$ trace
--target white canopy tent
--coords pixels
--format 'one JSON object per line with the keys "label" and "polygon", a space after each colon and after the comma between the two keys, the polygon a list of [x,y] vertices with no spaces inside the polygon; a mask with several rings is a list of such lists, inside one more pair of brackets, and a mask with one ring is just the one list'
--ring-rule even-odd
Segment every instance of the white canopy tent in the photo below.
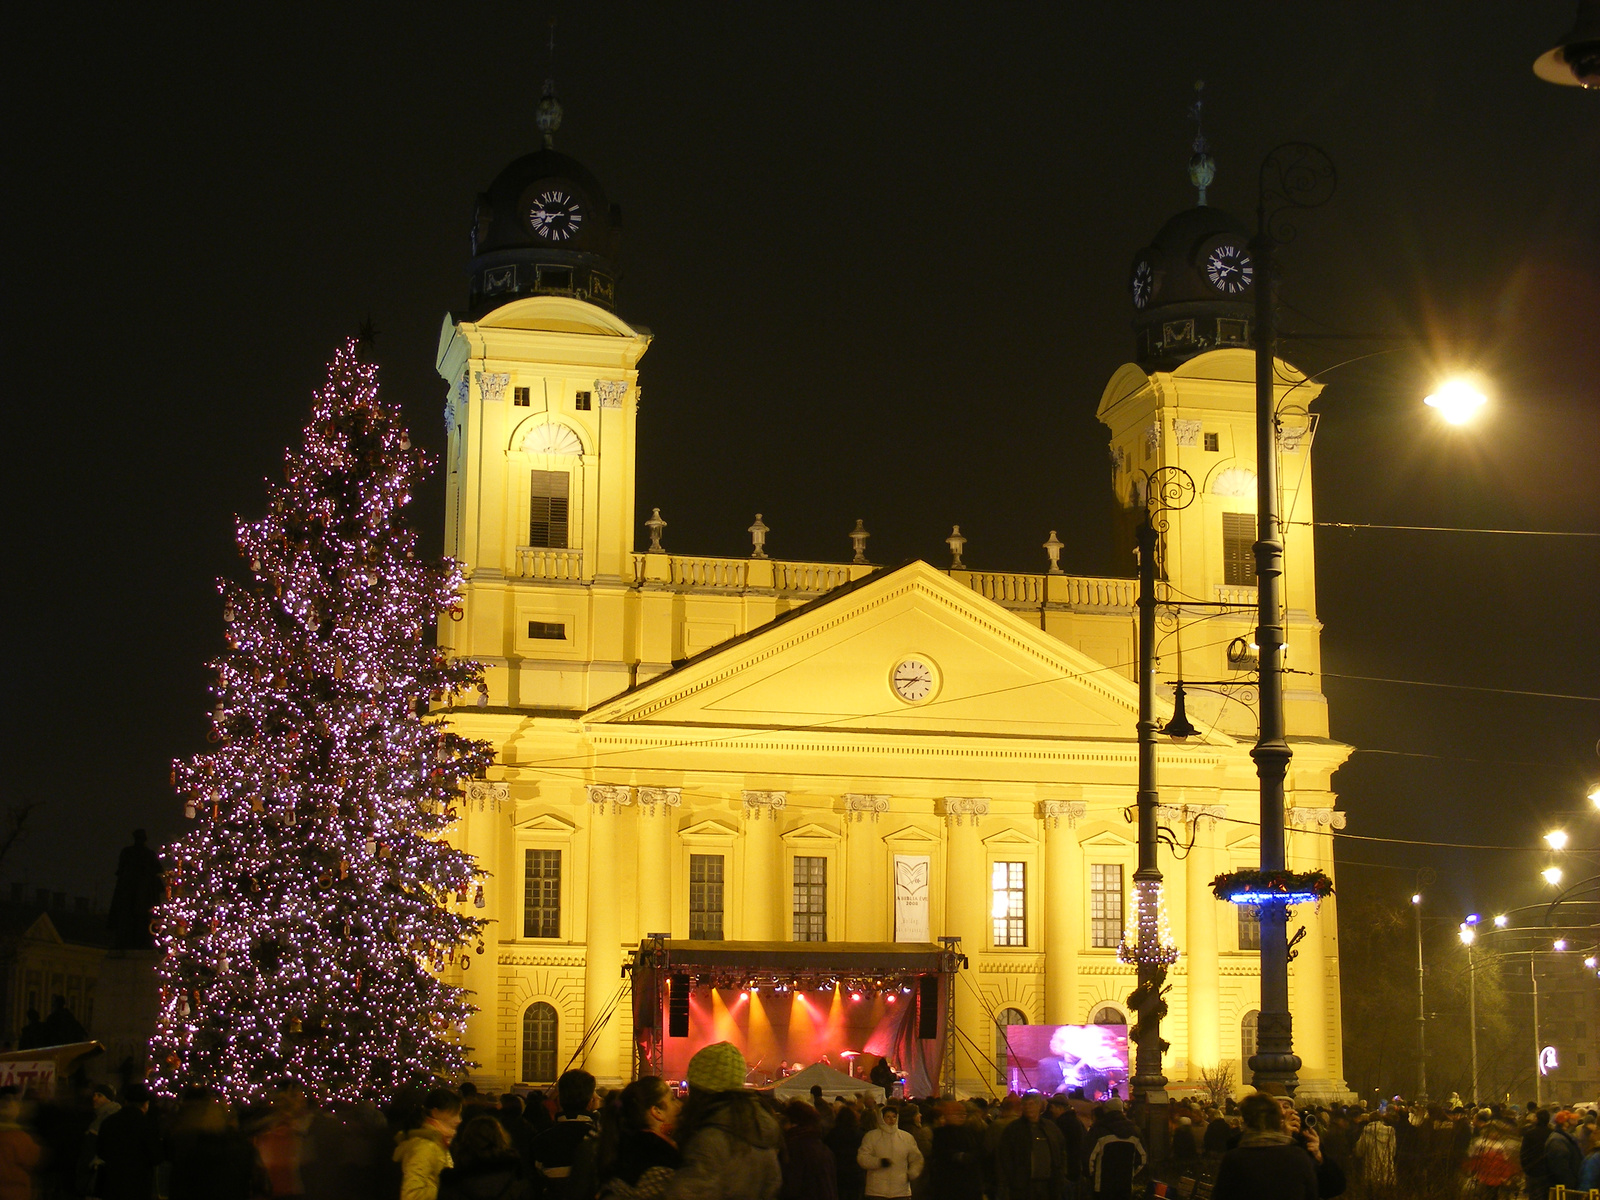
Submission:
{"label": "white canopy tent", "polygon": [[822,1063],[816,1063],[792,1075],[776,1084],[773,1090],[774,1097],[782,1102],[794,1099],[809,1100],[813,1086],[821,1086],[823,1097],[833,1102],[845,1097],[860,1096],[880,1104],[886,1100],[884,1089],[866,1080],[858,1079]]}

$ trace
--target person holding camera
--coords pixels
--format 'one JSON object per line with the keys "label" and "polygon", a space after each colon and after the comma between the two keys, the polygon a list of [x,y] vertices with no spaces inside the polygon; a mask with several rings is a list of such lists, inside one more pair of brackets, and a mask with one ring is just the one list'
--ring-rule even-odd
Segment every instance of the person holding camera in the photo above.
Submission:
{"label": "person holding camera", "polygon": [[913,1136],[899,1127],[899,1109],[891,1104],[882,1109],[882,1125],[869,1131],[863,1136],[857,1156],[857,1163],[866,1170],[865,1193],[866,1197],[907,1198],[911,1196],[911,1182],[921,1174],[924,1160]]}

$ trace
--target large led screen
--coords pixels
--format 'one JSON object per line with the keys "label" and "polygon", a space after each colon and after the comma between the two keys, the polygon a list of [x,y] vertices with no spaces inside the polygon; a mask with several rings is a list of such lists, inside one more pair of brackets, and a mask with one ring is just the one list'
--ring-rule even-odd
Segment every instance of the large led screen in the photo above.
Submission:
{"label": "large led screen", "polygon": [[1004,1028],[1008,1048],[1006,1056],[1008,1088],[1017,1094],[1033,1088],[1048,1096],[1082,1089],[1085,1099],[1104,1100],[1114,1094],[1125,1099],[1128,1094],[1129,1059],[1127,1025],[1012,1025]]}

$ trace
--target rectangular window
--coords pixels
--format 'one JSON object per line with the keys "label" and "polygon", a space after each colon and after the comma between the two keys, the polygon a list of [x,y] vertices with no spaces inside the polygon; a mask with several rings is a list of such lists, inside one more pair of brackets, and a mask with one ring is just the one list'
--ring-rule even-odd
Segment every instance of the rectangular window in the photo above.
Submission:
{"label": "rectangular window", "polygon": [[991,877],[993,946],[1026,946],[1025,863],[1019,862],[994,862]]}
{"label": "rectangular window", "polygon": [[1259,950],[1261,945],[1259,911],[1256,907],[1237,905],[1237,929],[1238,949],[1243,950]]}
{"label": "rectangular window", "polygon": [[532,470],[531,474],[530,493],[529,547],[568,549],[569,491],[570,475],[564,471]]}
{"label": "rectangular window", "polygon": [[592,392],[588,391],[578,391],[575,396],[575,409],[579,411],[590,411],[592,407]]}
{"label": "rectangular window", "polygon": [[1231,586],[1249,586],[1256,584],[1256,575],[1253,548],[1256,538],[1256,516],[1250,513],[1223,513],[1223,526],[1224,584]]}
{"label": "rectangular window", "polygon": [[1090,899],[1091,917],[1091,946],[1098,948],[1114,948],[1119,945],[1123,924],[1123,867],[1119,864],[1091,864],[1091,895]]}
{"label": "rectangular window", "polygon": [[1208,432],[1203,435],[1204,439],[1204,450],[1208,452],[1218,452],[1220,448],[1219,443],[1219,434],[1216,432]]}
{"label": "rectangular window", "polygon": [[560,938],[561,851],[529,849],[525,853],[525,911],[523,936],[530,938]]}
{"label": "rectangular window", "polygon": [[532,621],[528,621],[528,639],[543,640],[566,640],[566,628],[564,623]]}
{"label": "rectangular window", "polygon": [[514,406],[530,407],[530,389],[527,387],[514,387]]}
{"label": "rectangular window", "polygon": [[724,890],[724,856],[709,854],[690,854],[689,913],[689,939],[694,940],[723,940]]}
{"label": "rectangular window", "polygon": [[794,861],[793,908],[793,941],[826,941],[826,877],[827,859],[823,857],[796,856]]}

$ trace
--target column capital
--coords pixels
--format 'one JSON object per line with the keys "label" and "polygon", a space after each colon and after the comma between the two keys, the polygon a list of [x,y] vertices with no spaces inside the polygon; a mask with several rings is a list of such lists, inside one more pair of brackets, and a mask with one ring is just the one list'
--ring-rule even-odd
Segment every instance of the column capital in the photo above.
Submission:
{"label": "column capital", "polygon": [[847,819],[853,819],[858,822],[862,820],[864,814],[870,813],[875,824],[878,820],[879,815],[889,810],[889,796],[884,794],[868,794],[846,793],[843,797]]}
{"label": "column capital", "polygon": [[1155,808],[1156,819],[1159,823],[1174,822],[1181,823],[1186,820],[1187,811],[1185,806],[1164,805],[1158,804]]}
{"label": "column capital", "polygon": [[681,806],[681,788],[639,787],[636,791],[638,805],[642,815],[651,817],[655,816],[656,805],[661,805],[664,813]]}
{"label": "column capital", "polygon": [[1329,807],[1291,807],[1286,810],[1287,824],[1300,828],[1309,828],[1314,826],[1329,827],[1342,830],[1346,826],[1347,814]]}
{"label": "column capital", "polygon": [[487,811],[500,812],[509,801],[509,788],[507,783],[503,782],[480,780],[471,780],[467,782],[466,805],[469,811],[483,812]]}
{"label": "column capital", "polygon": [[756,791],[744,790],[742,794],[744,812],[747,819],[759,821],[762,811],[769,813],[772,820],[777,820],[779,812],[786,808],[786,792],[778,791]]}
{"label": "column capital", "polygon": [[1045,800],[1040,802],[1039,813],[1047,828],[1058,827],[1062,818],[1066,819],[1069,828],[1075,828],[1079,820],[1087,815],[1087,803],[1079,801]]}
{"label": "column capital", "polygon": [[990,799],[986,797],[961,797],[947,796],[941,800],[941,813],[952,825],[960,826],[963,816],[969,817],[972,825],[976,827],[979,818],[989,814]]}
{"label": "column capital", "polygon": [[612,807],[613,813],[618,813],[622,807],[632,804],[632,790],[629,786],[587,784],[587,798],[595,815],[603,815],[609,803]]}

